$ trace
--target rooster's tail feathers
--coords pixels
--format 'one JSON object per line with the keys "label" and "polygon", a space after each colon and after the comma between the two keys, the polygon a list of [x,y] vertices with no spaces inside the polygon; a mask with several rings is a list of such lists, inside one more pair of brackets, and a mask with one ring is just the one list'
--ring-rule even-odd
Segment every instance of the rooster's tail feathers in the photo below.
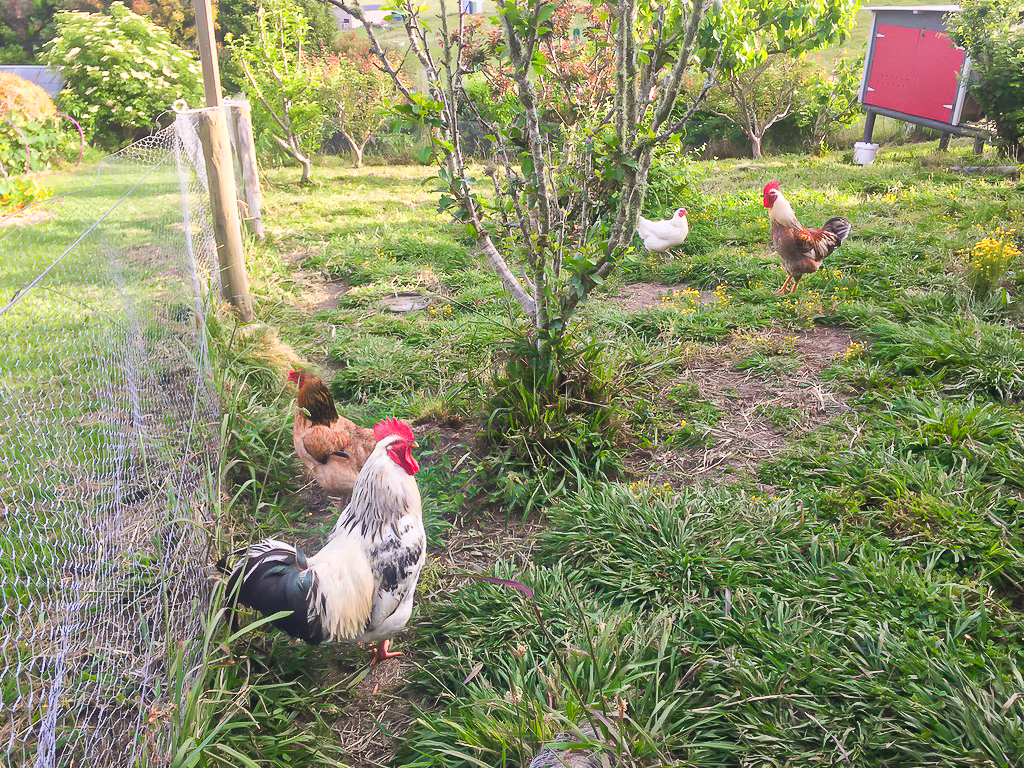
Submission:
{"label": "rooster's tail feathers", "polygon": [[318,590],[316,573],[307,567],[307,561],[302,551],[280,541],[269,539],[249,547],[244,559],[235,567],[228,581],[226,593],[232,610],[237,602],[247,606],[266,616],[285,611],[292,612],[272,622],[277,627],[292,636],[316,645],[325,638],[321,621],[322,607],[315,605]]}
{"label": "rooster's tail feathers", "polygon": [[852,231],[852,227],[849,221],[842,217],[833,217],[826,222],[822,228],[825,231],[829,232],[835,236],[838,242],[837,244],[842,244],[850,235]]}

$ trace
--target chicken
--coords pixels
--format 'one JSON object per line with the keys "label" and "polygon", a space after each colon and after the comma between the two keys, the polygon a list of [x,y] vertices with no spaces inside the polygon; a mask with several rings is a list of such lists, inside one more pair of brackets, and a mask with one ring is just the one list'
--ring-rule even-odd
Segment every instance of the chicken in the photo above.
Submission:
{"label": "chicken", "polygon": [[272,538],[250,546],[229,577],[226,591],[233,611],[238,602],[268,616],[284,610],[292,613],[271,622],[291,636],[316,645],[326,640],[376,644],[373,663],[402,654],[388,650],[390,638],[405,628],[412,610],[416,583],[425,560],[426,542],[419,491],[414,476],[420,467],[410,450],[417,445],[409,427],[394,418],[376,423],[373,432],[377,443],[356,481],[351,500],[338,519],[326,544],[319,552],[307,558],[301,549]]}
{"label": "chicken", "polygon": [[852,230],[850,222],[842,217],[832,217],[819,229],[808,229],[799,223],[790,204],[782,194],[777,181],[770,181],[763,189],[763,206],[769,209],[772,243],[787,274],[786,280],[776,293],[785,293],[790,285],[789,292],[794,292],[802,276],[818,271],[826,258],[848,238]]}
{"label": "chicken", "polygon": [[678,208],[671,219],[660,221],[652,221],[640,216],[637,221],[636,230],[648,251],[657,253],[663,252],[684,242],[688,234],[687,208]]}
{"label": "chicken", "polygon": [[293,445],[300,460],[318,484],[330,495],[346,497],[351,493],[360,469],[374,449],[375,442],[373,430],[361,427],[339,415],[332,397],[323,379],[313,373],[291,370],[287,378],[298,385],[297,403],[293,428]]}

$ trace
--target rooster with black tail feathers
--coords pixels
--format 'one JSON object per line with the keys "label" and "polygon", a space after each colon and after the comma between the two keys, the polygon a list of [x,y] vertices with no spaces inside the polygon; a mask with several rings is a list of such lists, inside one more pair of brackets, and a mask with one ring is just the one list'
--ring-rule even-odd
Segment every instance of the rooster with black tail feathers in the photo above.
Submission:
{"label": "rooster with black tail feathers", "polygon": [[794,293],[802,276],[819,271],[826,258],[848,238],[852,230],[850,222],[842,217],[832,217],[819,229],[808,229],[800,224],[791,205],[781,192],[778,181],[769,181],[762,190],[764,208],[768,209],[771,226],[772,244],[787,275],[785,282],[775,293]]}
{"label": "rooster with black tail feathers", "polygon": [[396,419],[385,419],[374,426],[375,447],[358,475],[350,502],[342,512],[324,548],[308,558],[301,549],[271,538],[249,547],[228,578],[227,591],[230,600],[252,608],[265,615],[292,611],[272,624],[294,637],[316,645],[326,640],[375,645],[374,663],[402,654],[389,651],[389,640],[406,626],[411,614],[416,584],[425,560],[426,538],[422,520],[421,499],[414,476],[420,467],[410,450],[417,445],[409,427]]}

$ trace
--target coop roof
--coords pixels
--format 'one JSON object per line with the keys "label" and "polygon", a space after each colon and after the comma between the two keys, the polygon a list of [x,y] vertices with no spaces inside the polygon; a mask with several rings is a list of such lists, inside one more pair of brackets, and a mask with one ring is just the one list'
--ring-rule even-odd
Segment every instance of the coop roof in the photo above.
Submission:
{"label": "coop roof", "polygon": [[929,13],[946,13],[959,12],[963,9],[958,5],[947,4],[949,5],[897,6],[867,6],[862,9],[874,12],[909,12],[918,13],[922,12]]}

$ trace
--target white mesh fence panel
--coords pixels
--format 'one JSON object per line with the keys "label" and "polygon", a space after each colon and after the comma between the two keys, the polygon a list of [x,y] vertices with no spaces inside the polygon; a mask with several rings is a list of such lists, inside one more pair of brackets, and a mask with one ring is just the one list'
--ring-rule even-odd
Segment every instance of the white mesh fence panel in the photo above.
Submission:
{"label": "white mesh fence panel", "polygon": [[204,326],[205,308],[217,292],[210,267],[216,260],[196,113],[185,113],[172,126],[104,160],[96,171],[76,175],[69,192],[0,225],[0,564],[0,753],[12,767],[169,765],[172,750],[171,715],[175,706],[175,669],[194,670],[198,662],[209,593],[208,572],[213,483],[219,457],[217,405],[210,378]]}

